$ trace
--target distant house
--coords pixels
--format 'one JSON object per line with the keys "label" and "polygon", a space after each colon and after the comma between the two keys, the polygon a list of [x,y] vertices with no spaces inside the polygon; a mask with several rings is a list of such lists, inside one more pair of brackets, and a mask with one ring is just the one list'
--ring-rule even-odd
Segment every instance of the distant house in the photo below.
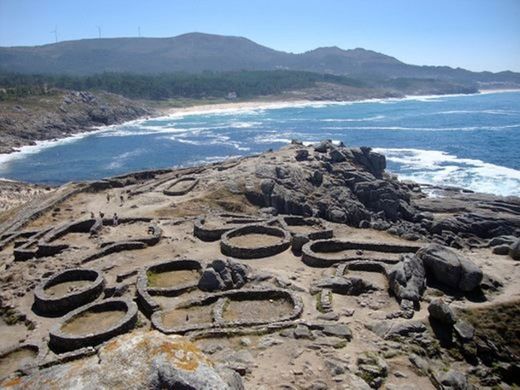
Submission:
{"label": "distant house", "polygon": [[230,93],[229,91],[226,97],[226,99],[230,100],[234,100],[237,99],[237,93],[235,91],[231,91]]}

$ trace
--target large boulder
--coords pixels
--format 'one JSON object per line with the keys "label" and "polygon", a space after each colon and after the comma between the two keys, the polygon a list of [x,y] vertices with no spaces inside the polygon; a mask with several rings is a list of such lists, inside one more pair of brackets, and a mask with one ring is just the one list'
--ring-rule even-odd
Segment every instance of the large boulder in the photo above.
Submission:
{"label": "large boulder", "polygon": [[240,376],[223,368],[218,371],[201,351],[191,342],[181,336],[167,336],[157,331],[143,331],[123,335],[108,342],[99,349],[97,355],[39,370],[18,380],[17,387],[21,388],[56,389],[117,389],[121,388],[144,389],[152,389],[243,390]]}
{"label": "large boulder", "polygon": [[520,260],[520,239],[519,239],[514,243],[512,244],[509,250],[509,254],[512,258],[516,260]]}
{"label": "large boulder", "polygon": [[394,295],[400,300],[406,299],[417,303],[421,299],[426,287],[426,273],[421,259],[414,255],[405,254],[401,256],[401,261],[391,268],[388,274],[389,286]]}
{"label": "large boulder", "polygon": [[453,325],[456,321],[456,316],[454,312],[450,306],[441,299],[433,299],[428,306],[429,317],[443,324],[448,325]]}
{"label": "large boulder", "polygon": [[439,282],[453,288],[463,291],[471,291],[478,287],[483,278],[483,274],[480,268],[467,258],[444,246],[437,244],[432,244],[417,251],[417,256],[422,260],[427,273],[428,277],[432,277]]}
{"label": "large boulder", "polygon": [[240,288],[249,280],[250,268],[246,265],[230,260],[215,260],[209,264],[203,272],[199,281],[198,286],[202,291],[219,291]]}

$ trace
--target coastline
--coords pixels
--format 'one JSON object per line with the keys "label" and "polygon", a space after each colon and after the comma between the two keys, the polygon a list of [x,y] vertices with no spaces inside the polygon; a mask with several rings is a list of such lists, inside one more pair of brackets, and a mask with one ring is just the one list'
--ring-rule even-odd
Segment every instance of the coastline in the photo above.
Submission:
{"label": "coastline", "polygon": [[135,124],[148,120],[180,117],[188,115],[201,115],[226,113],[255,110],[266,110],[296,107],[320,107],[328,105],[345,105],[365,103],[373,103],[391,101],[419,100],[436,99],[445,97],[472,96],[487,94],[520,92],[520,89],[496,89],[492,90],[482,90],[474,94],[415,95],[408,95],[400,97],[357,99],[339,101],[331,100],[315,100],[276,98],[261,100],[239,101],[232,101],[224,103],[212,103],[179,107],[158,108],[154,114],[147,114],[135,119],[104,126],[93,126],[71,135],[43,140],[27,140],[33,143],[21,146],[9,152],[0,154],[0,166],[10,160],[23,157],[23,155],[36,153],[43,148],[51,147],[64,143],[71,142],[89,135],[103,132],[114,127]]}
{"label": "coastline", "polygon": [[398,98],[373,98],[342,101],[326,100],[282,99],[277,100],[273,98],[263,100],[239,101],[222,102],[210,104],[193,105],[185,107],[166,107],[162,109],[158,109],[152,114],[148,114],[141,117],[120,123],[103,126],[94,126],[69,136],[45,140],[39,140],[30,145],[24,145],[9,153],[0,154],[0,181],[2,177],[2,172],[8,165],[10,161],[22,158],[27,155],[37,153],[41,150],[73,142],[93,134],[106,132],[115,127],[138,124],[152,119],[156,120],[194,115],[200,115],[234,113],[262,110],[271,110],[295,107],[320,107],[332,105],[347,105],[365,103],[414,100],[425,101],[439,99],[444,97],[475,96],[487,94],[520,92],[520,89],[509,90],[483,90],[478,93],[472,94],[421,95],[411,95]]}

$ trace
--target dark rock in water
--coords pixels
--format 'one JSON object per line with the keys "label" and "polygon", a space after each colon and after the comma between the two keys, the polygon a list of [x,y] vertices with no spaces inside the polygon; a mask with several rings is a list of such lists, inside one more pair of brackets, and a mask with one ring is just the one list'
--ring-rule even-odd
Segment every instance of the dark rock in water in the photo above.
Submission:
{"label": "dark rock in water", "polygon": [[210,263],[204,271],[199,281],[198,286],[202,291],[216,291],[240,288],[249,280],[249,276],[250,271],[249,267],[240,263],[230,260],[215,260],[211,263]]}
{"label": "dark rock in water", "polygon": [[405,254],[401,256],[401,261],[392,267],[388,274],[389,286],[394,295],[400,300],[409,300],[417,303],[421,298],[426,288],[426,275],[422,260],[414,255]]}
{"label": "dark rock in water", "polygon": [[479,286],[483,276],[482,272],[479,267],[475,265],[472,261],[458,254],[449,248],[436,244],[432,244],[417,251],[417,256],[422,260],[428,275],[434,278],[439,282],[450,287],[456,288],[462,291],[471,291]]}
{"label": "dark rock in water", "polygon": [[454,370],[450,370],[444,374],[440,379],[441,384],[444,386],[443,389],[450,390],[465,390],[469,389],[467,379],[465,375],[459,371]]}
{"label": "dark rock in water", "polygon": [[456,321],[456,317],[454,312],[449,305],[445,303],[442,299],[436,299],[432,300],[428,306],[428,310],[430,317],[442,323],[448,325],[453,325]]}
{"label": "dark rock in water", "polygon": [[509,254],[512,258],[516,260],[520,260],[520,239],[519,239],[510,247]]}

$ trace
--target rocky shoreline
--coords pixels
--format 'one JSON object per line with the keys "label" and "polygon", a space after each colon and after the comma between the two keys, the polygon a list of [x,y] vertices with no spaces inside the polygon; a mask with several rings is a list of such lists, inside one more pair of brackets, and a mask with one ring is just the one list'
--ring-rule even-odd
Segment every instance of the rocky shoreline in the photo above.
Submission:
{"label": "rocky shoreline", "polygon": [[60,139],[84,132],[92,131],[94,127],[121,123],[153,114],[155,111],[138,102],[127,99],[120,96],[104,92],[93,93],[89,92],[66,91],[52,90],[47,95],[37,96],[31,96],[18,100],[12,100],[0,102],[0,153],[11,153],[23,146],[34,145],[36,141]]}
{"label": "rocky shoreline", "polygon": [[[304,105],[319,102],[359,101],[373,99],[397,99],[407,97],[404,93],[392,90],[357,88],[323,83],[319,83],[315,87],[294,91],[288,91],[276,96],[264,96],[258,99],[244,102],[234,101],[227,103],[213,103],[207,104],[203,101],[190,101],[191,106],[174,108],[157,102],[142,102],[125,98],[119,95],[103,92],[51,90],[47,95],[33,96],[0,102],[0,155],[16,152],[20,147],[33,145],[38,141],[61,139],[85,132],[95,131],[96,127],[123,123],[127,121],[153,116],[168,115],[181,112],[210,112],[226,109],[233,109],[243,107],[269,107],[284,104]],[[442,90],[425,89],[413,91],[412,95],[442,95]]]}
{"label": "rocky shoreline", "polygon": [[132,383],[138,387],[228,388],[355,389],[492,389],[518,386],[519,359],[518,330],[520,288],[516,281],[520,274],[520,198],[492,196],[444,188],[438,197],[428,197],[416,183],[402,182],[386,171],[385,157],[367,148],[351,148],[326,141],[308,147],[295,141],[278,151],[191,168],[139,172],[87,183],[70,183],[42,195],[13,212],[0,223],[0,330],[0,386],[14,388],[43,387],[116,388]]}

